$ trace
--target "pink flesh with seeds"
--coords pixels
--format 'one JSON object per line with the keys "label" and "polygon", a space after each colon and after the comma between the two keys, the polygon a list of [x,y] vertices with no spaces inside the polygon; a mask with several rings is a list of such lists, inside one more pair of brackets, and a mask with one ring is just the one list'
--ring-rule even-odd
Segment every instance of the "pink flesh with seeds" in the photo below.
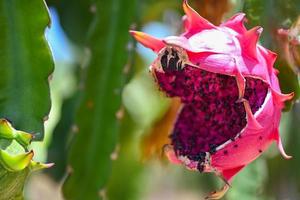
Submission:
{"label": "pink flesh with seeds", "polygon": [[[164,72],[155,71],[156,80],[160,86],[160,89],[166,92],[169,97],[180,97],[184,105],[179,115],[172,134],[171,133],[172,144],[177,155],[187,156],[189,159],[202,162],[205,157],[205,152],[215,153],[217,147],[223,144],[227,141],[236,137],[247,124],[245,108],[242,103],[237,103],[238,97],[238,89],[235,77],[206,71],[190,66],[186,66],[182,69],[175,69],[174,67]],[[244,98],[248,100],[253,114],[261,107],[267,94],[268,89],[268,85],[259,79],[246,77],[246,85]]]}

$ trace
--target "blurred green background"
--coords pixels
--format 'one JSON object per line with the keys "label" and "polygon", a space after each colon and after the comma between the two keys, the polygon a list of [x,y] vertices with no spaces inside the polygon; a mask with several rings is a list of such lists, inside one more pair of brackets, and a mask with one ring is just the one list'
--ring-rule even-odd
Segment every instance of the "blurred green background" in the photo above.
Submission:
{"label": "blurred green background", "polygon": [[[31,143],[35,153],[35,160],[55,163],[54,167],[31,175],[25,186],[25,199],[32,200],[88,199],[117,200],[196,200],[203,198],[208,193],[220,187],[223,183],[213,175],[188,171],[184,167],[170,164],[161,154],[161,149],[167,140],[167,131],[178,102],[166,98],[157,89],[152,78],[148,72],[148,67],[155,57],[154,53],[134,42],[128,32],[129,29],[141,30],[157,37],[180,34],[182,30],[182,0],[47,0],[51,19],[51,27],[46,29],[46,37],[52,50],[55,68],[50,85],[52,105],[48,121],[45,122],[45,132],[44,141]],[[286,93],[295,91],[294,101],[286,105],[286,110],[283,114],[280,129],[286,151],[294,157],[290,160],[284,160],[274,145],[258,159],[249,165],[235,178],[231,188],[224,198],[230,200],[251,200],[255,199],[270,200],[300,200],[300,131],[300,107],[298,103],[299,91],[298,70],[300,66],[300,44],[293,41],[300,41],[300,0],[189,0],[192,7],[213,23],[217,25],[237,12],[246,12],[248,20],[246,26],[251,27],[259,25],[265,28],[260,43],[278,53],[276,67],[280,72],[279,78],[282,90]],[[277,30],[282,28],[291,30],[287,36],[280,35]]]}

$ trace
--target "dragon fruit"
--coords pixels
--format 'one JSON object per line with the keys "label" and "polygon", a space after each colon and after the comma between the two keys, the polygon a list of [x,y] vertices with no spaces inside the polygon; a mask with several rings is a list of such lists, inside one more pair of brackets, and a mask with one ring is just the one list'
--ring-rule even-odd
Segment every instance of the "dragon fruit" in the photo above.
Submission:
{"label": "dragon fruit", "polygon": [[212,172],[222,178],[226,183],[222,190],[211,194],[208,198],[213,199],[219,198],[226,192],[233,177],[243,168],[258,157],[275,140],[279,150],[285,159],[291,158],[284,151],[278,129],[281,115],[281,111],[284,106],[284,102],[292,98],[293,94],[281,94],[277,76],[278,71],[272,67],[276,58],[276,54],[258,44],[259,37],[262,31],[262,27],[255,27],[248,31],[244,26],[245,14],[241,13],[237,14],[219,26],[215,26],[202,17],[188,5],[188,1],[184,0],[183,7],[185,14],[183,21],[185,32],[179,36],[171,36],[161,39],[156,38],[144,33],[136,31],[130,31],[134,38],[146,47],[152,49],[158,56],[150,66],[150,70],[160,89],[170,97],[177,97],[181,99],[182,105],[178,113],[177,119],[170,134],[170,143],[164,149],[169,160],[174,163],[185,165],[188,169],[203,172]]}

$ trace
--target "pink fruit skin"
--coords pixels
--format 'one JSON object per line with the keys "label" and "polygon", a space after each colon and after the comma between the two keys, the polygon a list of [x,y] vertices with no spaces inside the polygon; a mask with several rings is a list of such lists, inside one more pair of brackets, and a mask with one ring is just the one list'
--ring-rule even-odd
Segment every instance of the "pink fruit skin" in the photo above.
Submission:
{"label": "pink fruit skin", "polygon": [[[260,110],[253,114],[246,101],[244,104],[247,115],[247,124],[240,134],[242,136],[225,145],[210,156],[210,163],[204,166],[204,172],[214,172],[223,177],[226,181],[230,182],[233,176],[248,164],[257,158],[273,141],[277,142],[278,149],[285,158],[291,158],[284,152],[278,130],[281,116],[281,111],[284,105],[284,101],[289,100],[293,97],[293,93],[285,95],[281,93],[277,77],[277,70],[273,68],[274,63],[276,58],[276,54],[258,44],[259,37],[262,31],[262,27],[255,27],[250,30],[246,29],[243,24],[245,17],[244,13],[237,14],[224,23],[219,26],[215,26],[203,18],[184,1],[183,6],[186,15],[183,18],[183,23],[185,28],[185,32],[179,36],[170,36],[163,39],[158,39],[144,33],[135,31],[129,31],[135,39],[158,54],[167,46],[173,46],[180,47],[186,51],[188,58],[188,62],[193,64],[200,63],[199,68],[211,72],[234,76],[237,81],[240,97],[242,100],[245,87],[245,77],[252,77],[260,79],[268,85],[269,90],[264,103]],[[186,159],[179,158],[175,152],[169,149],[167,155],[171,162],[178,164],[184,164],[188,169],[196,170],[197,162]],[[156,70],[161,71],[158,66],[158,60],[155,60],[149,69],[153,72]]]}

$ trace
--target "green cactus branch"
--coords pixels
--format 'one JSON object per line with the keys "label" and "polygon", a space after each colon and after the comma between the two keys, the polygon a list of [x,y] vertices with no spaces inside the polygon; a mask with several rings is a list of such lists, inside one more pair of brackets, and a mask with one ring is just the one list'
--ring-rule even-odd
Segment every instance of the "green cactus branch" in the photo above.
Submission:
{"label": "green cactus branch", "polygon": [[16,0],[0,0],[0,71],[1,75],[0,84],[0,184],[0,200],[23,199],[23,189],[26,179],[31,171],[52,166],[32,161],[34,154],[33,150],[28,151],[29,145],[33,139],[39,140],[43,139],[44,125],[44,121],[50,110],[50,97],[48,81],[48,77],[52,73],[54,65],[50,51],[44,35],[45,28],[50,24],[50,20],[45,2],[42,0],[20,1]]}
{"label": "green cactus branch", "polygon": [[50,24],[50,20],[45,2],[42,0],[21,1],[17,0],[0,0],[0,71],[1,75],[0,84],[0,117],[10,119],[16,128],[31,133],[35,134],[35,140],[42,140],[44,130],[43,123],[49,113],[50,107],[50,97],[48,81],[48,77],[52,73],[54,66],[49,48],[44,36],[45,28]]}
{"label": "green cactus branch", "polygon": [[90,51],[91,58],[87,68],[85,83],[82,92],[82,97],[75,121],[76,131],[71,149],[69,157],[70,173],[63,187],[64,195],[66,199],[101,199],[111,170],[111,160],[110,156],[116,146],[119,130],[119,120],[116,115],[121,106],[121,92],[126,76],[124,72],[124,68],[128,63],[128,43],[131,39],[128,31],[135,15],[137,1],[121,0],[114,0],[110,1],[95,1],[94,10],[95,14],[89,34],[87,47]]}

